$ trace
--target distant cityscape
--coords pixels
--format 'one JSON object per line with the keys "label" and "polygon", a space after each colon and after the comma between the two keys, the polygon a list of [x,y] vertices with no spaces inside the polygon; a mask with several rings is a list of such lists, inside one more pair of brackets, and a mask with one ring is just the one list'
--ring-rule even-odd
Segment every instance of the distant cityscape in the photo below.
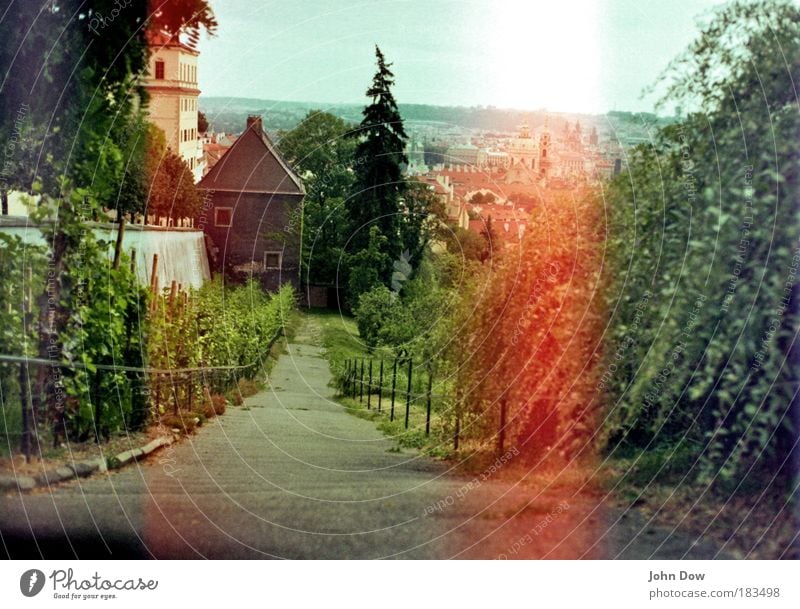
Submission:
{"label": "distant cityscape", "polygon": [[[610,112],[604,116],[538,111],[528,112],[490,107],[472,108],[400,104],[409,138],[406,152],[409,162],[405,172],[426,184],[442,199],[451,224],[476,233],[485,233],[490,222],[496,238],[520,240],[528,227],[531,208],[542,200],[545,190],[562,190],[612,177],[624,168],[627,149],[650,140],[656,129],[676,119],[648,113]],[[361,120],[361,105],[336,105],[237,98],[199,98],[199,107],[208,121],[208,131],[199,135],[204,155],[201,162],[204,172],[209,171],[236,139],[249,115],[262,115],[265,130],[275,139],[301,122],[308,112],[315,109],[325,111],[355,124]]]}

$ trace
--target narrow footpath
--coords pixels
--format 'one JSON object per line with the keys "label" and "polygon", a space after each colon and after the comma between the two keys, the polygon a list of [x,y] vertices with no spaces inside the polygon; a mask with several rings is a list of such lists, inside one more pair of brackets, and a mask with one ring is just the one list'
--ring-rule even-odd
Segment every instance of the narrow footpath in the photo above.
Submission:
{"label": "narrow footpath", "polygon": [[195,435],[121,470],[27,494],[15,492],[0,496],[0,532],[5,551],[13,558],[285,558],[297,559],[414,558],[712,558],[716,552],[709,544],[666,530],[648,528],[642,517],[605,508],[602,497],[554,484],[537,489],[485,472],[471,476],[451,473],[448,465],[411,452],[394,452],[394,443],[379,432],[371,422],[351,416],[334,398],[329,369],[320,346],[319,328],[309,319],[280,357],[272,373],[269,388],[204,425]]}

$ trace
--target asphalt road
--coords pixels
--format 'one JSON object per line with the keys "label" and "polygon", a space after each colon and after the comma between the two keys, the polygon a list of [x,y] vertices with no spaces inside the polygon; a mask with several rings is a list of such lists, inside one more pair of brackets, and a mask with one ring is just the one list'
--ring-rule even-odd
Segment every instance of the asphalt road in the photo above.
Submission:
{"label": "asphalt road", "polygon": [[327,361],[323,360],[313,320],[297,335],[273,370],[270,388],[207,423],[196,434],[142,462],[123,469],[29,494],[9,493],[0,498],[0,533],[6,554],[14,558],[504,558],[710,558],[716,554],[712,545],[668,530],[649,527],[639,515],[608,508],[602,496],[570,485],[555,483],[533,488],[513,476],[499,476],[490,471],[469,475],[453,473],[448,465],[410,452],[394,453],[394,443],[375,429],[375,424],[350,415],[333,398]]}

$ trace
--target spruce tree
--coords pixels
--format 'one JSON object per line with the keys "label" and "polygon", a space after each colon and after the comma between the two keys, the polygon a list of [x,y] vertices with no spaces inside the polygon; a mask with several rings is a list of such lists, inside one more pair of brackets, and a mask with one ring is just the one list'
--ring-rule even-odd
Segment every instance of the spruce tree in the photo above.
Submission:
{"label": "spruce tree", "polygon": [[398,258],[402,250],[400,231],[401,199],[406,189],[401,167],[408,162],[404,151],[407,138],[396,102],[391,91],[394,80],[394,76],[380,49],[376,45],[376,54],[378,69],[366,94],[372,101],[363,111],[363,119],[354,135],[359,138],[354,164],[356,176],[353,195],[348,202],[351,232],[350,251],[355,254],[369,247],[370,228],[375,225],[385,239],[384,251],[389,261],[387,268],[378,270],[382,281],[388,282],[391,271],[391,261]]}

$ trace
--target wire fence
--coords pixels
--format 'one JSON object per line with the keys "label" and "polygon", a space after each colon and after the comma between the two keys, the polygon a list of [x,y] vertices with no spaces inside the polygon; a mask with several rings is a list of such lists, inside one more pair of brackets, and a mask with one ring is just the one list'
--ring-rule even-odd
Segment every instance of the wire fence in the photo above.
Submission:
{"label": "wire fence", "polygon": [[[55,370],[86,371],[91,372],[102,371],[114,374],[132,375],[139,380],[140,396],[156,407],[171,405],[173,414],[178,415],[182,406],[191,410],[194,406],[194,399],[203,392],[209,396],[211,392],[222,393],[234,386],[246,371],[261,365],[274,344],[283,333],[283,328],[279,326],[261,354],[255,361],[241,365],[203,366],[167,369],[145,366],[141,367],[118,364],[97,364],[4,354],[0,354],[0,368],[14,366],[18,368],[18,375],[16,379],[11,375],[0,375],[0,404],[3,410],[6,437],[19,436],[20,450],[29,462],[37,441],[37,427],[44,414],[37,411],[36,404],[48,396],[34,396],[31,369],[49,368]],[[10,417],[6,416],[7,404],[12,403],[14,393],[19,395],[20,431],[15,433],[11,428]],[[16,390],[8,391],[12,384],[11,379],[16,381]],[[96,403],[95,408],[98,417],[102,405]]]}

